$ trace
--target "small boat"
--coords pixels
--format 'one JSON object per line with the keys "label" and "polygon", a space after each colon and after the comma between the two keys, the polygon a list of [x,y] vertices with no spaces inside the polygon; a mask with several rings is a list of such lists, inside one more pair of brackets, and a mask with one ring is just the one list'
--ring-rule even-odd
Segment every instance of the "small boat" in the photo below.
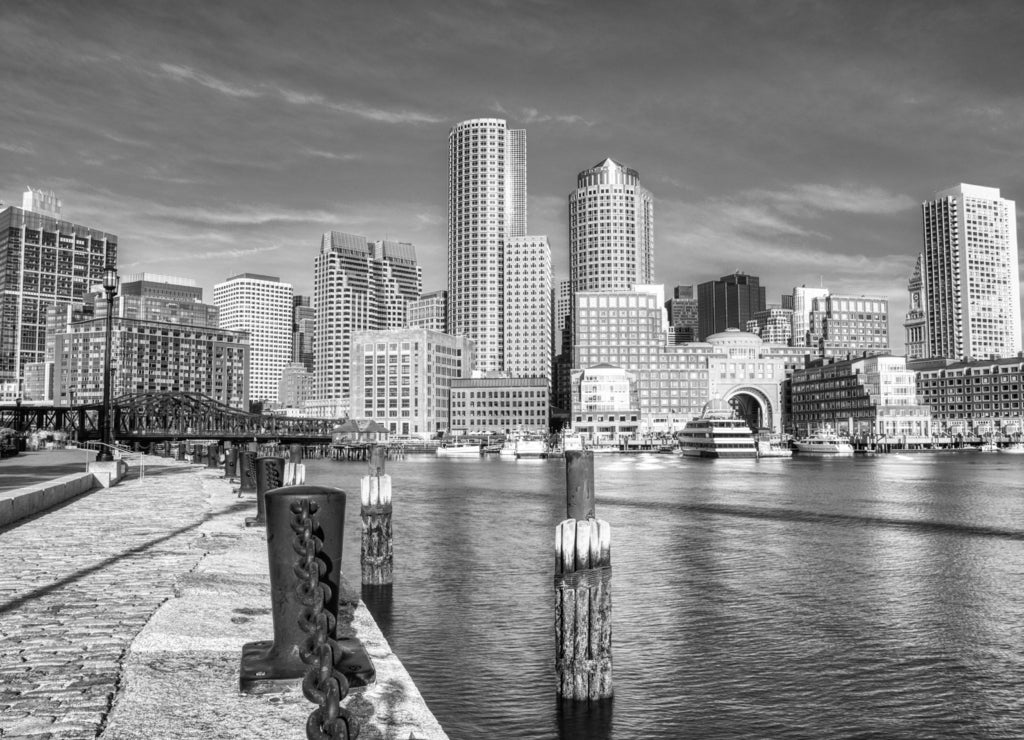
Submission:
{"label": "small boat", "polygon": [[499,459],[513,460],[516,459],[516,441],[510,438],[506,440],[499,451]]}
{"label": "small boat", "polygon": [[522,438],[515,441],[515,455],[517,459],[528,458],[543,458],[547,457],[549,449],[547,443],[542,439],[530,439]]}
{"label": "small boat", "polygon": [[793,443],[798,453],[809,454],[820,454],[845,456],[854,454],[854,450],[847,438],[839,436],[828,427],[826,427],[803,439],[795,439]]}
{"label": "small boat", "polygon": [[479,457],[482,453],[482,446],[479,441],[460,442],[458,441],[448,441],[443,443],[437,447],[435,453],[437,457]]}
{"label": "small boat", "polygon": [[1003,447],[999,448],[999,452],[1007,454],[1024,454],[1024,442],[1013,442]]}
{"label": "small boat", "polygon": [[784,438],[779,435],[762,434],[756,438],[757,458],[791,458],[793,454],[788,438]]}
{"label": "small boat", "polygon": [[609,443],[596,443],[585,448],[595,454],[603,454],[617,453],[621,452],[620,446]]}
{"label": "small boat", "polygon": [[752,431],[746,421],[735,416],[730,407],[713,407],[710,403],[705,405],[701,415],[687,422],[679,436],[679,445],[682,455],[689,457],[728,458],[756,458],[757,449]]}
{"label": "small boat", "polygon": [[986,441],[976,448],[979,452],[990,453],[999,451],[999,448],[997,444],[990,441]]}

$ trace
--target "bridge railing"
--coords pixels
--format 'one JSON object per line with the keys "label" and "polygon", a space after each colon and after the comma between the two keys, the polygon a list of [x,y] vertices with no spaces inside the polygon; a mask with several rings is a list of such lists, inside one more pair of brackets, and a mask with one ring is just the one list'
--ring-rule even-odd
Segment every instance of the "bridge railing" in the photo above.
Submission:
{"label": "bridge railing", "polygon": [[122,460],[130,464],[135,463],[139,470],[139,479],[145,479],[145,455],[140,452],[134,452],[125,445],[109,444],[94,440],[89,440],[78,445],[78,449],[86,451],[86,465],[96,459],[96,453],[105,448],[109,449],[113,458],[117,460]]}

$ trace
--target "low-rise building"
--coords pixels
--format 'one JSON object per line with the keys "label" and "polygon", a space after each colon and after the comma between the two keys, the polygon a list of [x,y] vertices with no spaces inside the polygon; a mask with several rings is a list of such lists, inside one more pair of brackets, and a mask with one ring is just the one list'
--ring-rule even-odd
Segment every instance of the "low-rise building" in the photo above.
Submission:
{"label": "low-rise building", "polygon": [[990,434],[1014,436],[1024,431],[1024,410],[1021,405],[1024,392],[1024,357],[1019,356],[1009,358],[963,362],[940,358],[910,362],[910,367],[916,370],[916,390],[922,401],[930,406],[936,435],[982,437]]}
{"label": "low-rise building", "polygon": [[454,379],[451,385],[451,422],[450,431],[455,434],[487,432],[508,434],[523,433],[547,433],[549,427],[548,414],[550,398],[549,386],[547,377],[513,378],[501,376]]}
{"label": "low-rise building", "polygon": [[806,368],[793,371],[790,383],[790,409],[786,429],[797,436],[806,436],[826,426],[839,433],[873,442],[881,438],[916,443],[929,442],[932,434],[931,408],[917,399],[915,371],[908,369],[904,357],[874,355],[843,359],[821,358],[811,360]]}
{"label": "low-rise building", "polygon": [[572,430],[593,444],[618,444],[636,437],[640,426],[640,415],[637,376],[621,368],[606,364],[601,364],[582,370],[574,370],[572,374],[573,404]]}
{"label": "low-rise building", "polygon": [[395,434],[429,437],[450,429],[450,391],[454,381],[470,375],[475,360],[473,344],[468,338],[421,328],[352,332],[350,362],[351,417],[377,420]]}

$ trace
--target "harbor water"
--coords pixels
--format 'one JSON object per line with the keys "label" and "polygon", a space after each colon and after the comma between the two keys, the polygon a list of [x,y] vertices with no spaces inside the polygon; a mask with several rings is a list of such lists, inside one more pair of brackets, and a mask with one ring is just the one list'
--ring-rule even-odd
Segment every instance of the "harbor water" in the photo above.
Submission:
{"label": "harbor water", "polygon": [[[1024,456],[964,452],[843,458],[813,457],[755,460],[704,460],[665,454],[595,456],[597,514],[612,526],[613,660],[614,700],[596,705],[559,703],[555,694],[553,604],[554,526],[565,517],[565,477],[563,460],[438,459],[421,455],[387,463],[394,493],[395,584],[390,591],[363,595],[430,707],[453,740],[494,738],[1022,738],[1024,728]],[[309,460],[307,482],[340,487],[350,493],[343,570],[359,582],[359,479],[367,473],[365,463]]]}

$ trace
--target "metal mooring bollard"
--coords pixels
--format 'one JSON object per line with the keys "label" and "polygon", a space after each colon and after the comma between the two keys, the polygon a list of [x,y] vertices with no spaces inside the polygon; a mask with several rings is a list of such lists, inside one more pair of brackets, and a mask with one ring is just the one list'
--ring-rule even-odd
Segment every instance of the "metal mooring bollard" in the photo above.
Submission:
{"label": "metal mooring bollard", "polygon": [[219,463],[219,446],[215,443],[207,445],[206,453],[207,467],[210,469],[214,469],[218,467]]}
{"label": "metal mooring bollard", "polygon": [[391,478],[384,473],[385,448],[376,444],[371,451],[369,466],[369,475],[361,479],[361,561],[362,585],[383,585],[393,583],[393,551]]}
{"label": "metal mooring bollard", "polygon": [[333,676],[331,665],[344,677],[345,684],[336,699],[343,699],[349,687],[370,684],[375,678],[374,665],[356,638],[337,639],[337,633],[346,494],[339,489],[317,486],[294,486],[269,490],[265,497],[273,627],[274,640],[248,643],[243,646],[240,673],[240,690],[245,693],[265,693],[286,688],[313,671],[310,664],[319,664],[314,683]]}
{"label": "metal mooring bollard", "polygon": [[237,476],[238,456],[238,450],[234,447],[230,447],[225,450],[224,473],[224,477],[231,480]]}
{"label": "metal mooring bollard", "polygon": [[285,485],[303,485],[305,482],[305,467],[302,462],[302,446],[298,444],[291,444],[289,447],[289,458],[285,465]]}
{"label": "metal mooring bollard", "polygon": [[276,457],[262,457],[256,459],[257,517],[246,517],[245,522],[246,526],[266,526],[265,503],[265,496],[268,491],[282,487],[284,472],[284,458]]}
{"label": "metal mooring bollard", "polygon": [[244,450],[239,455],[239,473],[240,487],[238,490],[238,494],[249,493],[256,493],[255,464],[257,453],[249,450]]}
{"label": "metal mooring bollard", "polygon": [[611,628],[611,536],[609,523],[594,518],[593,452],[587,451],[567,451],[566,456],[568,518],[559,524],[555,532],[556,572],[554,577],[556,648],[557,692],[562,699],[597,700],[612,697]]}
{"label": "metal mooring bollard", "polygon": [[185,461],[186,457],[186,444],[182,442],[177,443],[175,459],[178,461]]}

